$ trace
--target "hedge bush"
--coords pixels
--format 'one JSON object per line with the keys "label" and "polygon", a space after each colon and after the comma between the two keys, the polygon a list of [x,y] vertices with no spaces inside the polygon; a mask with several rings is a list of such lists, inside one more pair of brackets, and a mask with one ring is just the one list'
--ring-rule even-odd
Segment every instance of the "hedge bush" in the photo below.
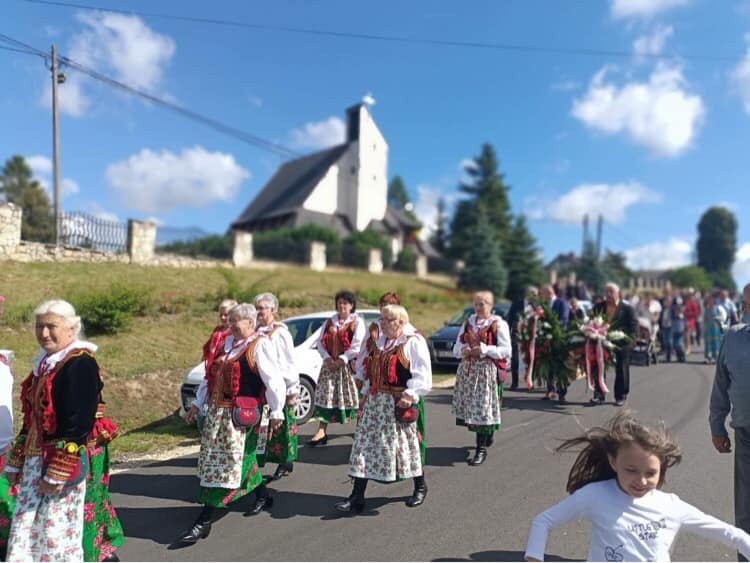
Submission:
{"label": "hedge bush", "polygon": [[129,329],[133,316],[142,316],[147,314],[152,304],[151,291],[117,284],[113,284],[107,289],[73,295],[70,299],[82,321],[84,329],[88,335],[105,334],[115,334]]}
{"label": "hedge bush", "polygon": [[255,255],[261,258],[305,263],[308,259],[309,242],[323,242],[326,246],[326,258],[328,263],[339,263],[341,259],[341,250],[342,244],[339,236],[335,231],[316,225],[307,225],[299,228],[284,228],[271,231],[261,232],[253,234],[253,250]]}
{"label": "hedge bush", "polygon": [[343,263],[348,266],[367,268],[369,259],[369,249],[374,248],[381,249],[384,268],[390,269],[392,260],[392,254],[390,242],[377,232],[368,229],[363,231],[353,233],[344,240],[343,251]]}
{"label": "hedge bush", "polygon": [[404,248],[399,254],[394,266],[394,270],[405,272],[415,272],[416,270],[417,254],[410,248]]}

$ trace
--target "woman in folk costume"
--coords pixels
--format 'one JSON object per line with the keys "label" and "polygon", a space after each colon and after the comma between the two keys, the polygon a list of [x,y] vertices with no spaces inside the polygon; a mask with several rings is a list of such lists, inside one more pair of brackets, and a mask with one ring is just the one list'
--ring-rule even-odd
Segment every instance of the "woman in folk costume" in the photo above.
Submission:
{"label": "woman in folk costume", "polygon": [[109,468],[107,445],[117,434],[117,427],[103,416],[102,383],[98,365],[93,355],[97,348],[94,344],[80,340],[81,322],[72,305],[59,299],[42,303],[35,311],[37,339],[42,349],[34,362],[34,368],[21,387],[23,426],[5,468],[10,484],[20,483],[10,531],[8,559],[12,561],[39,560],[80,561],[118,561],[115,551],[125,537],[108,496]]}
{"label": "woman in folk costume", "polygon": [[424,477],[420,436],[416,424],[422,399],[432,388],[432,375],[429,352],[425,339],[413,329],[407,329],[409,319],[407,311],[399,305],[385,305],[382,310],[380,322],[382,333],[373,345],[369,343],[367,353],[360,356],[357,366],[357,376],[362,382],[361,416],[358,423],[351,452],[349,475],[354,478],[353,491],[347,499],[336,504],[335,508],[342,512],[361,512],[365,505],[365,491],[369,478],[386,483],[414,478],[414,492],[406,502],[407,507],[416,507],[423,503],[427,494],[427,487]]}
{"label": "woman in folk costume", "polygon": [[263,293],[255,297],[254,302],[257,312],[257,330],[267,335],[270,339],[275,348],[277,365],[284,379],[286,390],[286,401],[284,411],[284,424],[269,440],[265,458],[265,462],[274,462],[278,464],[277,468],[273,476],[274,481],[280,479],[293,471],[293,462],[298,458],[298,440],[295,408],[299,392],[299,375],[295,364],[293,352],[294,348],[292,336],[284,323],[276,321],[274,317],[278,310],[278,300],[273,293]]}
{"label": "woman in folk costume", "polygon": [[[12,353],[6,350],[0,350],[0,472],[4,469],[13,437],[13,407],[12,403],[13,375],[11,369]],[[4,561],[7,549],[7,543],[12,515],[15,502],[15,491],[12,492],[4,472],[0,479],[0,559]]]}
{"label": "woman in folk costume", "polygon": [[470,316],[460,329],[454,348],[454,355],[461,359],[457,373],[451,412],[456,416],[456,425],[467,426],[469,430],[476,433],[476,449],[474,457],[469,461],[470,465],[479,466],[485,461],[488,447],[492,444],[494,431],[500,427],[501,417],[502,385],[499,372],[501,361],[509,361],[511,356],[511,344],[508,324],[500,317],[491,313],[494,301],[492,293],[488,291],[481,291],[474,294],[473,303],[475,313]]}
{"label": "woman in folk costume", "polygon": [[366,332],[364,321],[356,313],[356,298],[350,291],[339,291],[334,299],[337,312],[324,324],[317,347],[324,360],[316,387],[314,418],[319,421],[319,428],[308,444],[312,446],[327,444],[327,425],[331,422],[345,423],[354,417],[359,403],[358,391],[355,383],[352,366],[358,355]]}
{"label": "woman in folk costume", "polygon": [[[272,343],[266,336],[255,330],[257,312],[253,305],[244,303],[234,307],[229,314],[231,334],[224,343],[225,354],[214,360],[214,368],[207,373],[207,412],[201,435],[201,447],[198,462],[198,475],[200,480],[199,502],[204,506],[192,527],[177,540],[184,544],[192,544],[209,535],[216,508],[225,508],[232,502],[255,490],[256,494],[254,505],[245,515],[254,515],[272,505],[259,468],[257,453],[264,453],[268,433],[277,431],[284,422],[285,384],[275,360],[276,356]],[[186,415],[187,423],[193,423],[203,405],[193,405]]]}

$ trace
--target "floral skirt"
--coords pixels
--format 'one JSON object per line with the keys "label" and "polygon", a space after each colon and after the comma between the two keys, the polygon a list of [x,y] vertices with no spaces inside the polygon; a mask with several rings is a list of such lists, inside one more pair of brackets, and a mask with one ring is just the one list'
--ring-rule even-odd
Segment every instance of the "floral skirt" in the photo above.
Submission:
{"label": "floral skirt", "polygon": [[462,360],[458,368],[452,405],[452,413],[456,418],[456,424],[464,426],[468,426],[469,430],[483,434],[488,434],[498,429],[501,423],[501,412],[502,386],[497,383],[497,368],[490,358]]}
{"label": "floral skirt", "polygon": [[298,457],[298,442],[296,418],[293,406],[286,406],[284,410],[284,424],[268,441],[265,454],[258,456],[259,461],[263,461],[263,463],[273,463],[284,464],[294,462]]}
{"label": "floral skirt", "polygon": [[85,561],[101,561],[112,555],[124,542],[124,532],[111,500],[109,492],[109,453],[107,445],[89,449],[89,472],[86,482],[84,513],[83,548]]}
{"label": "floral skirt", "polygon": [[350,466],[349,475],[353,477],[371,479],[387,483],[423,475],[423,451],[420,446],[420,436],[416,423],[399,423],[395,417],[395,401],[393,395],[385,392],[367,396],[362,415],[358,423],[350,456]]}
{"label": "floral skirt", "polygon": [[315,391],[315,409],[312,418],[326,423],[333,422],[344,423],[356,417],[356,411],[359,401],[359,394],[351,371],[347,365],[341,368],[334,368],[322,367]]}
{"label": "floral skirt", "polygon": [[42,477],[42,456],[28,456],[25,461],[10,530],[7,560],[12,561],[80,561],[84,560],[83,547],[84,501],[86,486],[86,481],[70,487],[58,495],[42,495],[39,488]]}
{"label": "floral skirt", "polygon": [[10,531],[10,526],[15,504],[15,498],[18,486],[11,488],[4,471],[0,476],[0,551],[5,552]]}
{"label": "floral skirt", "polygon": [[235,429],[231,419],[231,409],[212,407],[208,409],[202,436],[198,467],[198,474],[201,480],[199,502],[210,507],[221,508],[251,492],[261,484],[263,479],[260,469],[264,463],[255,456],[258,439],[258,426],[249,431]]}

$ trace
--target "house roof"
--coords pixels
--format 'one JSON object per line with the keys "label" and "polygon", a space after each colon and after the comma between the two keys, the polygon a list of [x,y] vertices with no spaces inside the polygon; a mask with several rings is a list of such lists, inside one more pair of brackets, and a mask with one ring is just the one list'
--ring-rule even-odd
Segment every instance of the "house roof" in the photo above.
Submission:
{"label": "house roof", "polygon": [[299,210],[304,202],[330,168],[348,148],[348,142],[288,162],[283,164],[260,192],[235,221],[231,224],[231,228],[246,229],[251,229],[255,222],[291,213]]}

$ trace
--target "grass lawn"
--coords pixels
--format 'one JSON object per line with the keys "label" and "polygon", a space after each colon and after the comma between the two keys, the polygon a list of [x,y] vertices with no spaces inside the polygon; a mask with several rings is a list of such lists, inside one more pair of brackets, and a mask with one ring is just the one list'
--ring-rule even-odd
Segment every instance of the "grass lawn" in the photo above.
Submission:
{"label": "grass lawn", "polygon": [[[75,303],[83,294],[105,293],[115,284],[136,290],[149,301],[148,311],[134,318],[129,330],[113,335],[97,335],[89,338],[100,347],[96,356],[105,374],[104,396],[111,416],[124,429],[124,434],[112,444],[115,460],[196,441],[197,433],[174,415],[179,404],[178,391],[186,369],[200,361],[201,347],[217,320],[216,308],[221,297],[233,296],[246,301],[262,291],[271,291],[279,297],[282,318],[321,310],[333,309],[333,295],[340,289],[351,289],[358,297],[358,307],[376,307],[378,296],[389,290],[399,292],[414,324],[427,336],[442,326],[444,321],[469,302],[469,295],[456,290],[452,280],[435,277],[425,280],[409,275],[390,273],[376,275],[354,270],[314,272],[306,268],[285,267],[272,270],[250,270],[161,268],[118,264],[3,263],[0,295],[5,296],[4,313],[0,318],[0,347],[15,351],[14,369],[17,387],[28,372],[38,348],[32,325],[33,309],[44,299],[63,298]],[[455,375],[447,372],[435,372],[435,381]],[[21,419],[16,411],[17,426]]]}

